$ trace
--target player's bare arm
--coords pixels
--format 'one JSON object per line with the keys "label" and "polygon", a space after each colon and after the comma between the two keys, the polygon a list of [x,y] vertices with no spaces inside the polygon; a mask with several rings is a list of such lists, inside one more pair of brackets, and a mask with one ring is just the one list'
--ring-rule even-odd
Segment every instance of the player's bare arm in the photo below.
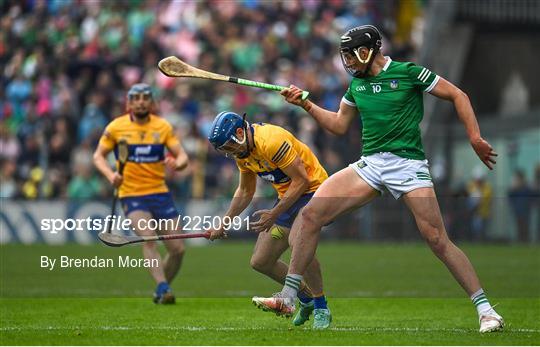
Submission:
{"label": "player's bare arm", "polygon": [[491,170],[496,162],[494,158],[497,154],[488,142],[481,137],[480,130],[471,104],[467,94],[447,80],[441,77],[439,81],[430,93],[435,96],[452,102],[456,109],[458,116],[465,126],[471,145],[482,162]]}
{"label": "player's bare arm", "polygon": [[174,145],[166,147],[172,155],[172,157],[165,157],[165,164],[170,170],[180,171],[187,168],[189,160],[188,156],[181,144],[178,143]]}
{"label": "player's bare arm", "polygon": [[118,187],[121,185],[123,178],[118,172],[112,170],[109,165],[106,158],[108,154],[109,154],[111,150],[99,144],[93,155],[93,161],[96,167],[102,174],[114,187]]}
{"label": "player's bare arm", "polygon": [[243,212],[245,208],[249,205],[252,200],[256,190],[256,181],[257,177],[255,173],[251,172],[241,172],[239,179],[239,184],[235,192],[233,199],[225,216],[232,217],[236,216]]}
{"label": "player's bare arm", "polygon": [[289,88],[285,89],[281,92],[287,102],[301,107],[313,117],[321,126],[335,135],[341,135],[345,134],[354,118],[357,114],[356,108],[348,105],[343,102],[340,103],[340,107],[337,112],[333,112],[320,107],[309,100],[301,100],[303,90],[293,85],[292,84]]}
{"label": "player's bare arm", "polygon": [[[239,184],[231,201],[229,208],[224,217],[233,217],[237,216],[245,210],[252,200],[256,190],[256,182],[257,176],[252,172],[240,172]],[[223,228],[216,230],[212,230],[211,233],[210,240],[226,237],[227,236]]]}
{"label": "player's bare arm", "polygon": [[280,169],[291,179],[291,183],[287,190],[278,203],[274,208],[256,211],[252,216],[260,218],[256,221],[249,226],[256,232],[265,232],[269,230],[275,222],[278,216],[289,209],[306,191],[309,186],[309,177],[306,171],[303,163],[299,156],[288,166]]}

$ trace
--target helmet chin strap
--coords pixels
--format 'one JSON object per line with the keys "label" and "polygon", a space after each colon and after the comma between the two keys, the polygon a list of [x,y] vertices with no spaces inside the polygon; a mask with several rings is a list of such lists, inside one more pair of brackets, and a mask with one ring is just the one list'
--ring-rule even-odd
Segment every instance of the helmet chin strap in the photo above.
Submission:
{"label": "helmet chin strap", "polygon": [[244,113],[243,116],[243,123],[244,135],[244,139],[240,142],[236,142],[242,145],[247,142],[246,151],[239,156],[238,157],[238,158],[243,159],[249,156],[250,153],[252,149],[249,144],[248,137],[248,128],[246,120],[245,120],[247,113]]}
{"label": "helmet chin strap", "polygon": [[367,59],[362,59],[360,55],[359,48],[357,48],[353,50],[358,60],[363,64],[365,64],[369,62],[371,58],[374,51],[374,49],[372,48],[369,50],[368,55],[366,58]]}
{"label": "helmet chin strap", "polygon": [[371,48],[368,53],[366,59],[362,59],[360,55],[359,48],[355,49],[352,49],[360,63],[365,64],[367,64],[366,67],[363,72],[359,72],[355,73],[355,77],[363,77],[367,76],[368,72],[369,71],[374,60],[374,55],[375,53],[375,56],[378,51],[378,49]]}

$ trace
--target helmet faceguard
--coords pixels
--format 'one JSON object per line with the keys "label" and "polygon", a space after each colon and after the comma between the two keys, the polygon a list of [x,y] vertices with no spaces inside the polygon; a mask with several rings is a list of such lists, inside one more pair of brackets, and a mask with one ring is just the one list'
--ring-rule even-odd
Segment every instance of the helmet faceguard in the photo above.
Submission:
{"label": "helmet faceguard", "polygon": [[[250,153],[250,148],[248,140],[248,129],[249,125],[247,121],[245,121],[246,113],[241,117],[237,114],[233,112],[221,112],[214,120],[210,134],[208,138],[210,142],[217,151],[228,157],[234,157],[240,159],[246,158]],[[240,128],[244,129],[244,135],[242,139],[238,138],[236,131]]]}
{"label": "helmet faceguard", "polygon": [[[365,25],[350,29],[341,37],[340,52],[342,63],[346,71],[354,77],[362,78],[366,76],[382,44],[381,35],[377,28],[371,25]],[[365,59],[361,59],[360,50],[361,48],[365,48],[369,50],[368,55]],[[354,66],[359,63],[365,65],[363,71],[358,69]]]}
{"label": "helmet faceguard", "polygon": [[244,139],[240,142],[235,136],[222,145],[216,148],[216,150],[227,157],[246,158],[248,154],[248,148],[247,150],[246,140],[247,136],[244,136]]}

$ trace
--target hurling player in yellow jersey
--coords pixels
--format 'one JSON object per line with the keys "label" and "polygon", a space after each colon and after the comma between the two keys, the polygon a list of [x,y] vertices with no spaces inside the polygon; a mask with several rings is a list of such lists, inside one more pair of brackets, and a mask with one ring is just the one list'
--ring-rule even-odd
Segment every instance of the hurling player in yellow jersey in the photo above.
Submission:
{"label": "hurling player in yellow jersey", "polygon": [[[250,203],[255,193],[257,176],[271,183],[278,193],[278,200],[272,209],[256,211],[252,216],[259,219],[251,224],[251,229],[259,233],[250,265],[255,269],[281,284],[285,284],[288,265],[278,259],[289,246],[289,241],[294,239],[289,234],[298,214],[311,198],[316,190],[328,176],[326,172],[308,146],[296,139],[291,133],[280,127],[269,124],[249,124],[237,114],[227,111],[219,114],[214,120],[209,137],[210,143],[221,153],[235,159],[240,172],[239,184],[225,216],[232,217],[239,215]],[[314,258],[305,274],[307,285],[302,282],[297,284],[302,288],[297,295],[300,301],[300,307],[293,321],[294,325],[303,325],[314,312],[313,328],[322,329],[329,327],[332,318],[323,293],[322,277],[318,261]],[[221,229],[212,231],[211,240],[226,236],[225,231]],[[290,317],[294,310],[279,313]],[[253,303],[262,308],[254,297]]]}
{"label": "hurling player in yellow jersey", "polygon": [[[151,230],[147,228],[149,219],[164,220],[177,218],[178,214],[171,195],[165,183],[165,167],[174,170],[182,170],[188,166],[188,158],[178,139],[174,134],[172,126],[165,120],[150,112],[154,105],[151,89],[149,85],[141,83],[132,86],[127,95],[128,113],[115,119],[107,126],[94,154],[94,164],[113,186],[119,189],[119,196],[125,215],[132,221],[131,225],[138,235],[153,235],[157,232],[165,234],[175,232],[175,230]],[[179,271],[184,253],[184,245],[181,239],[164,241],[168,254],[163,262],[155,242],[143,243],[143,256],[149,260],[157,260],[159,267],[149,267],[150,272],[157,285],[153,302],[166,304],[176,302],[169,285]],[[127,140],[129,155],[122,175],[112,170],[106,159],[107,155],[114,150],[116,155],[117,144],[121,140]],[[165,157],[165,148],[172,156]]]}

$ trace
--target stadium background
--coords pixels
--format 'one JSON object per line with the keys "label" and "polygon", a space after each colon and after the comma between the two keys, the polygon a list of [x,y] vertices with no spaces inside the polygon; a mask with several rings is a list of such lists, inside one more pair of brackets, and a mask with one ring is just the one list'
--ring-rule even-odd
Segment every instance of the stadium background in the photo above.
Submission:
{"label": "stadium background", "polygon": [[[248,113],[249,121],[266,121],[286,127],[312,147],[330,174],[356,159],[361,152],[360,123],[339,139],[320,129],[304,111],[286,104],[277,93],[203,80],[166,78],[156,69],[156,62],[166,55],[176,55],[195,66],[220,73],[285,85],[293,83],[310,91],[313,101],[327,108],[336,109],[349,80],[336,53],[339,35],[352,26],[370,23],[378,25],[384,33],[383,51],[396,60],[411,60],[427,66],[463,88],[469,94],[484,135],[500,155],[496,170],[490,172],[475,158],[451,104],[425,97],[424,143],[448,228],[453,238],[473,241],[534,242],[540,240],[540,124],[539,120],[540,94],[536,85],[540,70],[533,58],[539,56],[539,4],[535,1],[368,1],[206,1],[198,2],[126,1],[2,1],[0,60],[2,66],[0,104],[0,151],[2,214],[2,242],[42,240],[48,236],[39,234],[39,211],[61,217],[73,216],[84,205],[85,213],[102,214],[88,201],[109,201],[113,191],[92,166],[91,155],[106,123],[124,112],[126,90],[135,82],[144,81],[154,86],[160,114],[174,125],[191,159],[189,171],[169,175],[169,184],[184,213],[192,214],[202,210],[215,214],[224,209],[219,200],[231,196],[238,179],[233,162],[221,157],[209,147],[205,137],[214,115],[225,109]],[[387,197],[352,215],[325,237],[377,240],[418,240],[415,225],[404,206]],[[258,197],[273,198],[273,191],[269,185],[259,185]]]}
{"label": "stadium background", "polygon": [[[239,344],[341,344],[467,344],[540,344],[540,257],[537,243],[540,239],[540,94],[538,86],[540,47],[540,1],[408,1],[339,1],[138,1],[0,0],[0,320],[0,344]],[[40,256],[105,257],[140,256],[140,247],[108,248],[98,243],[95,234],[86,231],[50,233],[40,231],[41,218],[99,218],[109,213],[112,190],[92,166],[92,154],[104,125],[124,111],[126,90],[140,80],[153,85],[160,113],[174,125],[191,159],[188,171],[168,175],[168,182],[183,215],[216,215],[223,211],[236,186],[237,174],[232,162],[220,156],[207,145],[206,134],[214,116],[225,108],[247,113],[250,121],[267,121],[286,127],[314,150],[330,174],[356,159],[361,152],[360,121],[344,137],[336,138],[321,130],[301,109],[287,105],[277,93],[212,81],[165,78],[155,67],[160,58],[173,54],[200,68],[244,78],[286,85],[293,83],[310,91],[314,102],[335,110],[351,78],[343,71],[337,50],[339,36],[349,27],[368,23],[378,25],[384,35],[383,51],[395,60],[411,60],[426,66],[460,86],[472,99],[483,134],[500,155],[495,171],[488,172],[472,152],[451,104],[425,97],[424,143],[448,231],[469,255],[493,301],[501,303],[500,309],[509,325],[504,335],[478,336],[476,316],[459,287],[422,242],[407,209],[388,195],[334,223],[324,234],[318,253],[324,268],[325,286],[335,318],[335,331],[314,334],[308,330],[290,330],[288,323],[254,312],[246,297],[270,293],[280,287],[248,267],[254,234],[234,233],[229,240],[210,243],[204,240],[191,241],[179,279],[172,286],[181,301],[175,308],[152,307],[150,301],[152,286],[145,269],[72,269],[52,272],[39,267]],[[257,205],[272,204],[274,194],[268,184],[259,185]],[[433,308],[444,317],[434,319]]]}

